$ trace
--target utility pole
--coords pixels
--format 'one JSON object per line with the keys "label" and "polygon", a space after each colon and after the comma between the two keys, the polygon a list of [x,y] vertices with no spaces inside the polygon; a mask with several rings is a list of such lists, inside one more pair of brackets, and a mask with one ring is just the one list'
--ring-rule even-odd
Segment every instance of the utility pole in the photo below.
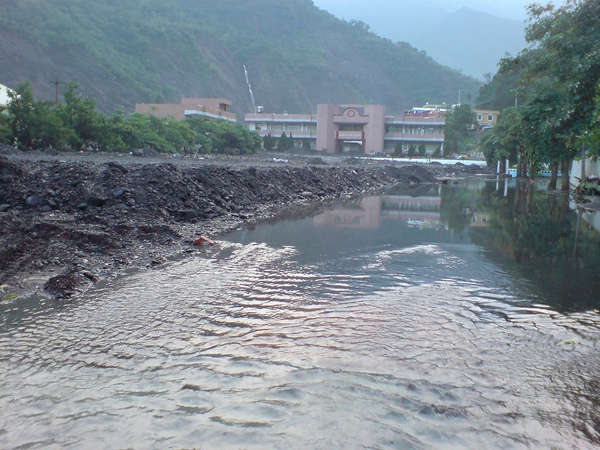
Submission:
{"label": "utility pole", "polygon": [[58,104],[59,102],[58,92],[58,88],[60,84],[63,84],[63,82],[55,80],[56,81],[50,81],[50,83],[55,85],[55,103]]}

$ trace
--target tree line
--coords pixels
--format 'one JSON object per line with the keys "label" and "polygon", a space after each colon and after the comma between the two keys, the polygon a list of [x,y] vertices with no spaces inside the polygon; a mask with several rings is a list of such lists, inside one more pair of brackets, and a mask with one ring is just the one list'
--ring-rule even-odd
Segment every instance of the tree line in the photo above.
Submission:
{"label": "tree line", "polygon": [[485,135],[481,145],[489,165],[508,159],[511,164],[517,164],[518,176],[533,176],[542,164],[547,165],[552,169],[552,176],[549,188],[555,189],[559,168],[563,179],[562,188],[567,191],[569,187],[568,179],[573,160],[577,157],[597,157],[600,131],[600,3],[596,0],[568,0],[564,6],[556,8],[551,4],[544,6],[535,3],[528,7],[530,23],[526,29],[526,40],[530,46],[515,57],[508,57],[501,60],[497,74],[481,89],[480,98],[486,105],[502,109],[499,125]]}
{"label": "tree line", "polygon": [[198,118],[189,118],[183,121],[136,113],[127,116],[122,110],[107,116],[97,111],[96,101],[77,94],[77,84],[71,83],[63,90],[63,101],[58,103],[46,100],[34,100],[34,94],[29,81],[19,85],[14,92],[9,91],[9,104],[0,108],[0,141],[24,149],[44,149],[51,148],[63,151],[86,149],[121,152],[150,147],[162,153],[207,153],[250,154],[262,148],[262,138],[256,133],[241,125],[222,120],[206,120]]}

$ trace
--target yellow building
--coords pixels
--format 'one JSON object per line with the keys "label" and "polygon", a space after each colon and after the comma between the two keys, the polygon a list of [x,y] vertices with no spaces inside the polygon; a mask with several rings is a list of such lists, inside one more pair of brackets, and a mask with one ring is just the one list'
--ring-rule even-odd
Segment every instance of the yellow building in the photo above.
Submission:
{"label": "yellow building", "polygon": [[476,115],[476,119],[480,126],[480,127],[485,129],[487,128],[496,126],[498,122],[500,111],[494,110],[487,110],[473,109]]}

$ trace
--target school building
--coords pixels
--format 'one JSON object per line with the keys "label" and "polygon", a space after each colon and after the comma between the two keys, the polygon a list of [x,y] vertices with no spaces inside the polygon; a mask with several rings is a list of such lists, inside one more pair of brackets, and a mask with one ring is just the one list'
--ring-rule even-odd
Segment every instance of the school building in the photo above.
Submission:
{"label": "school building", "polygon": [[257,113],[245,115],[245,123],[248,129],[255,131],[263,137],[270,135],[278,139],[283,133],[300,143],[307,141],[311,148],[329,153],[352,152],[359,152],[368,154],[391,153],[398,149],[406,153],[412,145],[416,149],[424,145],[428,155],[439,149],[443,151],[445,119],[445,105],[426,105],[421,108],[414,108],[399,116],[387,116],[384,105],[334,104],[318,104],[316,114],[281,114]]}

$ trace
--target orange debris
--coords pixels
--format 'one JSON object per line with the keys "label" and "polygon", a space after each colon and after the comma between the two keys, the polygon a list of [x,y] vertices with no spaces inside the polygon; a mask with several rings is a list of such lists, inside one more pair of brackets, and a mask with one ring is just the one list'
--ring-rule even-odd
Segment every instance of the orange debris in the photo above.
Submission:
{"label": "orange debris", "polygon": [[205,243],[206,243],[211,246],[214,245],[214,241],[204,236],[200,236],[200,237],[194,240],[193,243],[196,245],[202,245]]}

